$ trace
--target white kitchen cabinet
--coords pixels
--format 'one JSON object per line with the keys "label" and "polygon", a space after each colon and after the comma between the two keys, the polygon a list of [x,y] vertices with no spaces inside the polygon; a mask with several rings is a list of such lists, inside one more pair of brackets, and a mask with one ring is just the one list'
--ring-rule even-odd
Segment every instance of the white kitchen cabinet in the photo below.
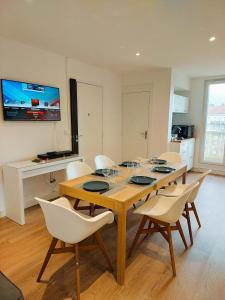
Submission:
{"label": "white kitchen cabinet", "polygon": [[181,140],[181,141],[170,142],[170,151],[180,153],[183,162],[187,164],[187,170],[188,170],[192,169],[193,165],[194,153],[195,140],[194,138],[190,138],[190,139]]}
{"label": "white kitchen cabinet", "polygon": [[173,96],[173,112],[178,113],[188,113],[189,109],[189,101],[188,97],[183,96],[175,94]]}

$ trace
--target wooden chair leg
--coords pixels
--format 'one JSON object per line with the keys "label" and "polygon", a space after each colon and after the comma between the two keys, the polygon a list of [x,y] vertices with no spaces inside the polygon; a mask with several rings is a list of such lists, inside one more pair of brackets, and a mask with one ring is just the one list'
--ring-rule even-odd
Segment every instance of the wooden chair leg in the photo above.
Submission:
{"label": "wooden chair leg", "polygon": [[147,202],[150,196],[150,193],[149,193],[146,198],[145,201],[146,202]]}
{"label": "wooden chair leg", "polygon": [[[149,218],[148,230],[150,230],[152,225],[153,224],[151,220]],[[148,235],[149,237],[149,233],[148,231],[144,238],[145,239],[147,239]]]}
{"label": "wooden chair leg", "polygon": [[171,263],[173,272],[173,276],[176,276],[175,258],[174,257],[173,243],[172,240],[171,229],[170,225],[167,225],[166,228],[168,236],[169,249],[170,251]]}
{"label": "wooden chair leg", "polygon": [[94,217],[95,205],[96,204],[90,203],[90,207],[89,214],[90,216]]}
{"label": "wooden chair leg", "polygon": [[76,292],[77,300],[80,300],[80,270],[79,253],[79,244],[76,244],[74,245],[75,249],[75,256],[76,272]]}
{"label": "wooden chair leg", "polygon": [[194,202],[192,202],[191,205],[193,211],[197,221],[199,227],[201,227],[201,225],[199,217],[195,206]]}
{"label": "wooden chair leg", "polygon": [[176,222],[176,224],[178,229],[183,242],[185,247],[185,249],[189,249],[188,248],[184,234],[179,220]]}
{"label": "wooden chair leg", "polygon": [[49,248],[44,261],[39,274],[37,280],[37,282],[40,282],[42,276],[45,269],[46,268],[49,261],[52,253],[55,248],[56,245],[58,241],[58,239],[54,238],[52,240]]}
{"label": "wooden chair leg", "polygon": [[97,243],[105,258],[108,264],[111,271],[113,271],[113,268],[112,263],[108,255],[107,250],[103,241],[101,235],[99,231],[98,231],[94,233],[95,238]]}
{"label": "wooden chair leg", "polygon": [[130,257],[137,243],[142,230],[144,227],[148,219],[148,217],[144,216],[143,217],[141,221],[138,229],[132,244],[130,250],[128,254],[128,258]]}
{"label": "wooden chair leg", "polygon": [[80,200],[78,199],[76,199],[74,203],[73,209],[74,207],[75,211],[78,207]]}
{"label": "wooden chair leg", "polygon": [[188,204],[187,202],[185,205],[186,220],[187,219],[189,233],[190,237],[191,245],[193,245],[193,238],[191,224],[189,211]]}

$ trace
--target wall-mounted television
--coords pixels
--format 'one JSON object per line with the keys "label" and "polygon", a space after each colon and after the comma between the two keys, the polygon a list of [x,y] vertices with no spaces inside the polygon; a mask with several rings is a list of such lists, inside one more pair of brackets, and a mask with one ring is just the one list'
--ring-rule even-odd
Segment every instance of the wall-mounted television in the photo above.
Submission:
{"label": "wall-mounted television", "polygon": [[22,82],[10,80],[2,79],[1,82],[1,91],[3,107],[3,112],[4,120],[15,121],[61,121],[60,110],[60,95],[59,88],[34,83]]}

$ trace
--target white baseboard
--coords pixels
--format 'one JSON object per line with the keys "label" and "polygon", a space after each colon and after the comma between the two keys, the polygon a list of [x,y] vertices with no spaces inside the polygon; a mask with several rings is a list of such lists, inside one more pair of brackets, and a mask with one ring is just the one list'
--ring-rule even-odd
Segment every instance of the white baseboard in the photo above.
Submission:
{"label": "white baseboard", "polygon": [[[225,171],[217,170],[212,170],[210,174],[212,175],[216,175],[225,176]],[[208,170],[208,168],[192,168],[191,172],[192,171],[195,172],[202,173]]]}

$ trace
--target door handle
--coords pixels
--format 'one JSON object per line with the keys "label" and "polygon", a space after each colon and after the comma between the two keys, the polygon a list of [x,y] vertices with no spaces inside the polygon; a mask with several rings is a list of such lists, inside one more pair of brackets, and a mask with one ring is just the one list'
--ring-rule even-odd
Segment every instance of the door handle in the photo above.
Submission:
{"label": "door handle", "polygon": [[148,136],[148,131],[147,130],[145,131],[140,133],[146,140]]}
{"label": "door handle", "polygon": [[76,135],[76,142],[79,142],[79,138],[83,136],[84,135]]}

